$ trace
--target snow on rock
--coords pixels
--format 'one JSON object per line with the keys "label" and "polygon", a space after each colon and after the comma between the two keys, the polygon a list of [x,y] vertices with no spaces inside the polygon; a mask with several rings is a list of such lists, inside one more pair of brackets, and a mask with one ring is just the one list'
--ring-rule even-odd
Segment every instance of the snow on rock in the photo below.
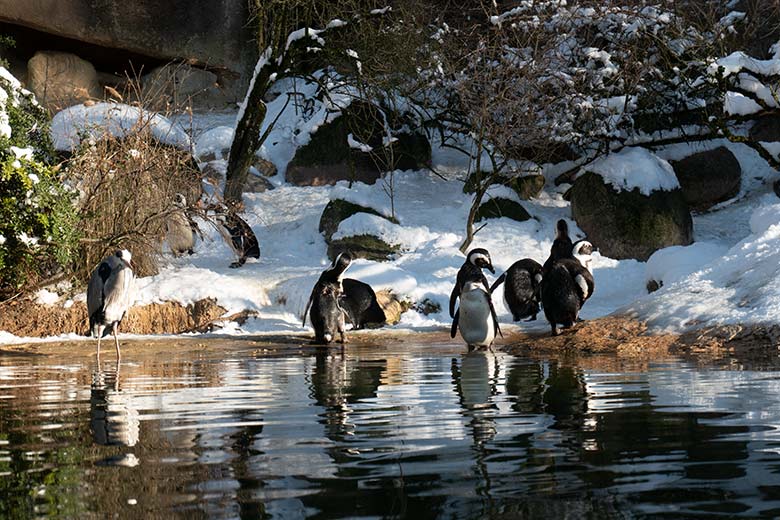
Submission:
{"label": "snow on rock", "polygon": [[730,91],[726,93],[724,103],[724,110],[731,115],[748,115],[756,113],[764,109],[756,101],[740,93]]}
{"label": "snow on rock", "polygon": [[644,148],[638,147],[629,147],[596,160],[585,167],[581,172],[591,172],[597,174],[603,178],[605,182],[611,185],[619,192],[624,190],[629,191],[638,188],[641,194],[648,196],[654,191],[669,191],[680,188],[677,178],[671,165],[666,161]]}
{"label": "snow on rock", "polygon": [[751,219],[751,227],[756,231],[732,247],[724,254],[707,263],[702,260],[697,270],[674,283],[638,300],[622,310],[647,321],[652,329],[672,332],[678,332],[706,325],[738,323],[777,323],[780,319],[780,226],[778,222],[776,203],[765,203],[755,210]]}
{"label": "snow on rock", "polygon": [[195,147],[200,158],[210,153],[212,153],[219,158],[222,158],[222,151],[230,149],[234,135],[234,128],[227,126],[219,126],[205,131],[197,138]]}
{"label": "snow on rock", "polygon": [[647,281],[663,282],[665,287],[699,270],[714,260],[721,257],[728,251],[728,247],[722,244],[707,242],[697,242],[689,246],[672,246],[657,251],[651,255],[646,264],[645,277]]}
{"label": "snow on rock", "polygon": [[389,218],[393,217],[389,197],[383,192],[378,192],[373,186],[360,183],[355,183],[350,187],[348,181],[340,181],[330,192],[330,200],[342,200],[367,208],[375,210],[376,212]]}
{"label": "snow on rock", "polygon": [[752,233],[757,234],[762,234],[772,227],[780,225],[780,202],[775,202],[778,198],[769,196],[765,204],[756,209],[750,217],[750,228]]}
{"label": "snow on rock", "polygon": [[435,234],[431,233],[427,227],[406,227],[395,224],[381,217],[366,213],[360,212],[349,217],[340,223],[338,229],[332,238],[336,240],[351,236],[366,235],[371,235],[379,238],[390,245],[399,245],[404,250],[411,250],[417,248],[425,243],[437,238]]}
{"label": "snow on rock", "polygon": [[51,134],[55,148],[59,151],[73,151],[79,146],[83,137],[99,138],[107,134],[120,138],[147,126],[156,139],[161,143],[190,151],[192,144],[190,138],[182,128],[160,114],[150,112],[138,107],[117,103],[109,103],[103,102],[89,106],[77,105],[61,111],[54,116],[51,125]]}

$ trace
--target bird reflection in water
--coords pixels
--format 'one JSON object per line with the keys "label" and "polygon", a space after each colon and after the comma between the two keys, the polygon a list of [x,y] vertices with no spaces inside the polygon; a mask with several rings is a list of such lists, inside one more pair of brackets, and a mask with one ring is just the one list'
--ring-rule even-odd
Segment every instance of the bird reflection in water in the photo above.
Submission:
{"label": "bird reflection in water", "polygon": [[497,384],[499,369],[499,361],[495,353],[483,350],[475,350],[463,355],[459,366],[455,358],[452,363],[453,381],[465,416],[470,418],[469,426],[476,445],[480,445],[493,439],[496,435],[495,416],[497,412],[496,404],[491,399],[498,393]]}
{"label": "bird reflection in water", "polygon": [[132,447],[138,443],[140,426],[138,410],[133,406],[133,396],[127,392],[122,392],[120,381],[120,362],[117,360],[116,369],[103,371],[99,366],[93,374],[90,395],[90,427],[94,442],[101,445],[118,445]]}

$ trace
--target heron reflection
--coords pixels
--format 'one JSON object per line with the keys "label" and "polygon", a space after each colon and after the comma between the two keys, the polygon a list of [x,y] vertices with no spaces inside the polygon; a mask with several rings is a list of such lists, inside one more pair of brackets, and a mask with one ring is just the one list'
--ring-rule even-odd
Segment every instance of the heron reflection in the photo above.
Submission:
{"label": "heron reflection", "polygon": [[134,446],[138,443],[140,426],[138,409],[134,407],[133,396],[127,392],[122,392],[120,374],[121,363],[117,361],[115,370],[102,371],[99,365],[93,374],[90,392],[90,427],[94,442],[103,445],[113,445]]}

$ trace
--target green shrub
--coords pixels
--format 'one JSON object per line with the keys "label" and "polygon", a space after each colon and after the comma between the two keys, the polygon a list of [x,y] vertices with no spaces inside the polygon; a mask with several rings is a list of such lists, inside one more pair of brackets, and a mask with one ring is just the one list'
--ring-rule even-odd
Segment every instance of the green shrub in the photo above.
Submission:
{"label": "green shrub", "polygon": [[0,77],[0,87],[5,95],[0,94],[0,122],[7,121],[12,134],[0,133],[0,296],[16,292],[49,276],[70,263],[78,242],[77,216],[73,203],[76,194],[64,186],[58,177],[56,168],[51,165],[53,150],[49,136],[47,116],[31,95],[23,91],[10,79],[4,68]]}

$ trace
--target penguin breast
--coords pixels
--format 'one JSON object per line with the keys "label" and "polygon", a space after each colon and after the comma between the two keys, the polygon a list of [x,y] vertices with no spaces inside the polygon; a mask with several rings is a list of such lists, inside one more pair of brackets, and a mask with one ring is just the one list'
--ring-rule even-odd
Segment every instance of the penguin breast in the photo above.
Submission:
{"label": "penguin breast", "polygon": [[459,315],[459,327],[461,335],[465,342],[470,345],[489,346],[493,342],[495,334],[494,326],[488,294],[484,291],[478,290],[473,290],[462,294]]}

